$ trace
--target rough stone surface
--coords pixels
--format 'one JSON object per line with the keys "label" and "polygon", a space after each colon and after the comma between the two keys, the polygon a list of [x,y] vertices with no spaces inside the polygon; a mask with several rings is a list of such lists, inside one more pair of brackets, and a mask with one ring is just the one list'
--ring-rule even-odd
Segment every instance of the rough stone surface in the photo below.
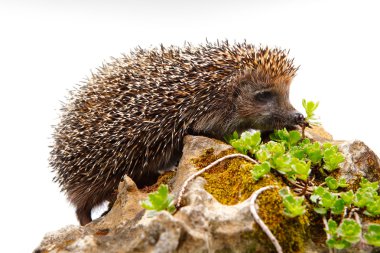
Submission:
{"label": "rough stone surface", "polygon": [[196,158],[202,155],[205,150],[212,148],[216,154],[228,149],[233,148],[230,146],[223,142],[214,139],[210,139],[206,137],[198,136],[185,136],[184,141],[185,144],[183,150],[183,154],[178,166],[173,189],[173,194],[177,194],[186,179],[197,171],[197,168],[193,165],[192,159]]}
{"label": "rough stone surface", "polygon": [[366,145],[361,141],[356,140],[354,141],[337,143],[341,152],[342,152],[346,159],[346,160],[341,166],[339,173],[350,183],[360,180],[360,178],[365,177],[370,181],[380,181],[380,160],[372,150]]}
{"label": "rough stone surface", "polygon": [[[147,193],[140,191],[129,177],[125,177],[119,186],[117,199],[112,209],[104,216],[83,227],[77,226],[69,226],[53,233],[46,234],[41,243],[35,252],[151,252],[159,253],[174,252],[274,252],[273,247],[260,230],[254,221],[249,209],[249,199],[236,205],[228,206],[222,205],[203,188],[205,181],[201,176],[197,178],[190,183],[184,197],[183,205],[173,216],[167,212],[160,212],[152,217],[140,206],[139,202],[147,197]],[[379,180],[380,168],[380,162],[378,158],[365,144],[359,141],[352,142],[338,142],[340,149],[348,159],[343,165],[341,174],[349,181],[354,181],[363,176],[373,180]],[[177,194],[185,180],[196,171],[192,159],[200,156],[206,149],[213,148],[216,154],[231,147],[222,142],[204,137],[196,136],[186,136],[183,154],[172,187],[172,193]],[[331,140],[331,136],[322,131],[307,132],[307,135],[319,140]],[[325,247],[314,245],[311,240],[306,245],[305,252],[329,252]]]}
{"label": "rough stone surface", "polygon": [[307,128],[305,132],[305,136],[308,138],[310,138],[320,142],[332,141],[333,139],[332,135],[326,131],[323,127],[316,125],[318,126],[312,126],[312,128]]}

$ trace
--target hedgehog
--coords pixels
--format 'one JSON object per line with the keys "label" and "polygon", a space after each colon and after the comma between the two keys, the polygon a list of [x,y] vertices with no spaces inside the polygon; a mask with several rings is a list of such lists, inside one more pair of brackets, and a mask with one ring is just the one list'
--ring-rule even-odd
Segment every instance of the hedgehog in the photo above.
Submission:
{"label": "hedgehog", "polygon": [[172,46],[167,47],[161,46],[148,49],[137,48],[131,51],[129,55],[124,54],[105,63],[85,81],[83,85],[71,92],[67,102],[63,104],[60,120],[53,133],[53,143],[49,163],[56,175],[54,179],[66,194],[68,199],[76,207],[76,214],[80,224],[84,225],[92,221],[91,209],[107,201],[114,202],[116,189],[123,176],[128,175],[141,187],[154,183],[160,171],[171,167],[179,160],[182,150],[184,136],[188,134],[207,136],[222,140],[226,136],[236,131],[240,133],[249,129],[268,131],[285,127],[294,127],[304,123],[303,115],[296,111],[289,101],[289,86],[298,69],[288,56],[289,51],[278,48],[258,47],[246,42],[232,44],[227,41],[209,42],[195,46],[186,42],[182,47]]}

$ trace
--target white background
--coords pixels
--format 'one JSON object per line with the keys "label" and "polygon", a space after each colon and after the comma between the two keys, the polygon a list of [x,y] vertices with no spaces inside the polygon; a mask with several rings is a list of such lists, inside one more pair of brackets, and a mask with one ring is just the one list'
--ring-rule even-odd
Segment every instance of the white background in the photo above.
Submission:
{"label": "white background", "polygon": [[196,44],[202,42],[228,38],[231,42],[246,39],[251,43],[288,48],[297,65],[301,66],[291,88],[291,101],[299,110],[302,98],[320,101],[319,115],[325,127],[337,139],[362,139],[379,154],[380,150],[379,125],[379,77],[380,41],[379,36],[380,10],[375,1],[279,1],[187,1],[89,1],[8,1],[0,0],[0,121],[1,224],[1,252],[31,252],[39,243],[45,232],[59,229],[66,224],[76,224],[74,212],[52,180],[53,175],[48,166],[49,145],[52,127],[57,121],[60,105],[70,89],[110,56],[117,56],[139,45],[143,47],[156,46],[160,43],[182,45],[185,40]]}

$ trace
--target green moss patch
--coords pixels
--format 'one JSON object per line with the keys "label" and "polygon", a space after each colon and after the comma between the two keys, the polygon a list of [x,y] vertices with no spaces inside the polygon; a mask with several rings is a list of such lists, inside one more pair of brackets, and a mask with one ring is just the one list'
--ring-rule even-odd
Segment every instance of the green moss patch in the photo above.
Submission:
{"label": "green moss patch", "polygon": [[[254,191],[267,185],[275,185],[282,186],[286,185],[282,181],[281,177],[270,174],[266,175],[264,178],[256,182],[252,178],[250,171],[251,163],[242,158],[233,158],[221,162],[201,175],[206,179],[205,189],[217,199],[221,203],[227,205],[233,205],[248,199]],[[215,155],[213,149],[208,149],[197,159],[192,160],[198,168],[201,169],[205,167],[214,161],[224,156],[231,154],[236,153],[235,149],[231,149],[224,151],[217,155]]]}
{"label": "green moss patch", "polygon": [[[282,203],[282,199],[275,188],[266,191],[259,195],[256,202],[260,208],[258,213],[260,217],[277,239],[285,252],[303,252],[305,242],[309,237],[309,213],[294,218],[290,218],[283,215],[282,214],[284,207]],[[268,240],[266,235],[262,233],[263,240]]]}
{"label": "green moss patch", "polygon": [[[267,185],[276,185],[280,188],[286,186],[281,177],[271,172],[258,181],[254,181],[250,172],[251,167],[251,163],[242,158],[234,158],[225,160],[221,162],[203,174],[202,175],[206,180],[205,189],[217,199],[221,203],[227,205],[233,205],[241,202],[249,198],[253,192]],[[267,225],[278,240],[285,252],[302,252],[304,248],[304,243],[309,236],[308,225],[309,227],[308,214],[303,215],[295,218],[291,218],[281,215],[284,209],[280,195],[274,190],[269,190],[259,195],[257,202],[259,206],[259,215]],[[224,156],[231,154],[236,153],[235,149],[226,150],[215,156],[213,149],[208,149],[198,158],[193,160],[194,164],[200,169],[205,167],[214,161]],[[266,235],[262,232],[262,240],[268,240]]]}

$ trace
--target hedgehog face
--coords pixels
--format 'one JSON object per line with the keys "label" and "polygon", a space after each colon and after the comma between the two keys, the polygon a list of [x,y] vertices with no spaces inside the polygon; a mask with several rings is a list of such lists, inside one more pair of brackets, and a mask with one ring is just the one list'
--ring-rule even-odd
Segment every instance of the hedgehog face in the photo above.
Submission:
{"label": "hedgehog face", "polygon": [[238,120],[239,124],[237,127],[238,131],[243,131],[250,128],[268,131],[269,130],[280,129],[286,127],[292,127],[301,124],[304,120],[302,114],[295,110],[289,101],[289,83],[269,83],[250,79],[252,80],[242,80],[240,83],[235,96],[236,115],[235,116]]}

